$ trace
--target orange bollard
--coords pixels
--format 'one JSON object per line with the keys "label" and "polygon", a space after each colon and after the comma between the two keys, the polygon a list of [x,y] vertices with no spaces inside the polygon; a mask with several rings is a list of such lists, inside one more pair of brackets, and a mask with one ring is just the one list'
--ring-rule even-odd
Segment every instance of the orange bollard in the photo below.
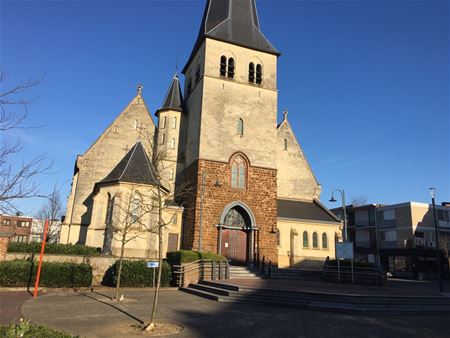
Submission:
{"label": "orange bollard", "polygon": [[34,294],[33,297],[36,298],[37,298],[38,288],[40,278],[40,274],[41,270],[45,247],[47,237],[49,222],[47,218],[45,221],[44,233],[44,237],[42,242],[40,255],[39,259],[39,263],[37,273],[34,290]]}

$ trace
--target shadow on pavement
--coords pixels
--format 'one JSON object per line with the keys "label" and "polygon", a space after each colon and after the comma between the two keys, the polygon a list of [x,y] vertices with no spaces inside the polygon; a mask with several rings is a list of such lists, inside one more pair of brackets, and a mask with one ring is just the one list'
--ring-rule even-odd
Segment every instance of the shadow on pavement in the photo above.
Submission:
{"label": "shadow on pavement", "polygon": [[[91,299],[108,306],[124,314],[130,318],[138,322],[139,324],[144,325],[144,321],[138,318],[126,311],[117,306],[88,295],[88,294],[83,293],[78,291],[74,291],[78,294]],[[110,297],[106,296],[107,295],[99,294],[108,298],[111,299]]]}

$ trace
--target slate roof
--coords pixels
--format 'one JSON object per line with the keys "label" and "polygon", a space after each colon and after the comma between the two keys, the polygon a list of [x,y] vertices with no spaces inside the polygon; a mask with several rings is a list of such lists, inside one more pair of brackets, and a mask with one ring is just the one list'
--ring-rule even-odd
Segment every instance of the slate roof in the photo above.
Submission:
{"label": "slate roof", "polygon": [[175,74],[167,93],[163,103],[156,113],[156,115],[159,111],[168,110],[183,111],[183,101],[180,83],[178,76]]}
{"label": "slate roof", "polygon": [[153,165],[148,158],[142,143],[139,140],[133,147],[116,166],[102,181],[98,182],[99,185],[123,182],[142,184],[157,185],[158,183]]}
{"label": "slate roof", "polygon": [[304,201],[286,200],[278,199],[278,218],[299,219],[317,221],[335,222],[340,223],[340,221],[323,205],[319,201],[315,200],[311,201]]}
{"label": "slate roof", "polygon": [[189,60],[183,72],[183,74],[203,41],[207,37],[260,51],[278,55],[280,54],[260,31],[259,20],[255,0],[208,0],[205,9],[199,33],[193,50]]}

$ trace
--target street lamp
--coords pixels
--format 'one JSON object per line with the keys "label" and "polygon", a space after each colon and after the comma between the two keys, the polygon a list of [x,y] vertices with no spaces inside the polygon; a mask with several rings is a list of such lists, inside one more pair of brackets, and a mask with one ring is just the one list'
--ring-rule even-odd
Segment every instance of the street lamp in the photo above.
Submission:
{"label": "street lamp", "polygon": [[439,288],[440,292],[444,292],[443,285],[443,283],[441,271],[440,256],[439,239],[439,234],[437,221],[435,203],[435,198],[436,192],[434,187],[430,188],[429,189],[432,200],[433,212],[434,223],[435,229],[436,251],[436,257],[437,271],[439,283]]}
{"label": "street lamp", "polygon": [[332,202],[336,202],[336,199],[334,198],[334,194],[336,191],[340,193],[341,194],[342,202],[343,215],[344,231],[344,239],[345,243],[348,239],[347,228],[347,219],[346,210],[345,193],[344,189],[340,190],[341,189],[334,189],[332,192],[332,193],[331,197],[329,201]]}

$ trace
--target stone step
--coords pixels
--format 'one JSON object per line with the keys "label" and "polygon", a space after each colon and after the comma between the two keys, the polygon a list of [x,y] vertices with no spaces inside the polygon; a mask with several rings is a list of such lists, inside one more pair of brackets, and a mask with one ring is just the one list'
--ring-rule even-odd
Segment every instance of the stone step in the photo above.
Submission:
{"label": "stone step", "polygon": [[281,290],[257,289],[226,284],[214,281],[203,281],[198,284],[192,284],[187,288],[183,288],[180,290],[211,300],[225,302],[244,303],[248,303],[273,306],[303,308],[328,311],[334,311],[364,314],[399,314],[436,313],[441,312],[450,313],[450,298],[446,297],[415,297],[393,296],[373,296],[343,295],[327,293]]}

